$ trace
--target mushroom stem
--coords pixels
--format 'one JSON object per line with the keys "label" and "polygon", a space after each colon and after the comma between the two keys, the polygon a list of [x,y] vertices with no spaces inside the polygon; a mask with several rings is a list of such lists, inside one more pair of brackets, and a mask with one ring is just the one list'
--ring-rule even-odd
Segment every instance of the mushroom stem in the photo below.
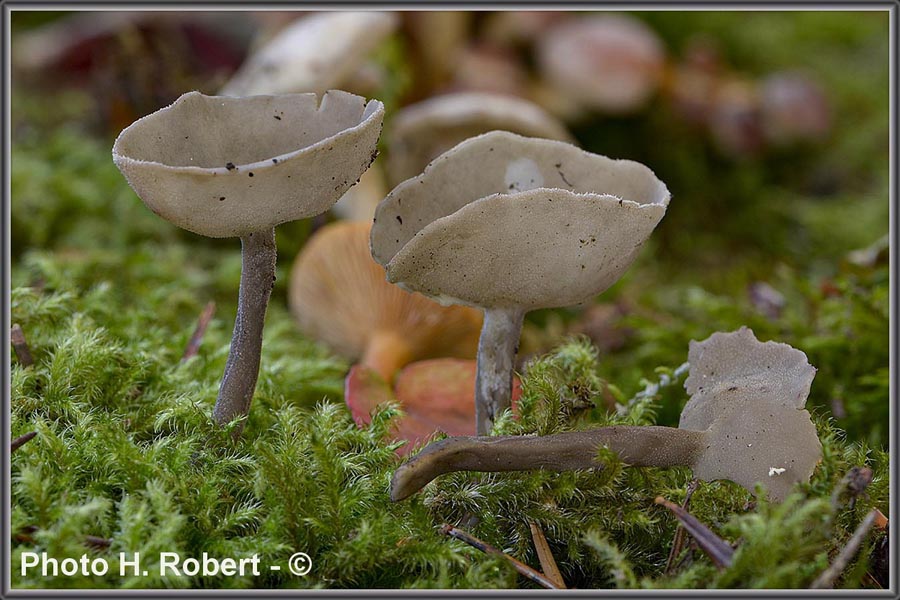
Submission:
{"label": "mushroom stem", "polygon": [[478,435],[489,435],[496,416],[511,405],[511,395],[513,380],[513,370],[524,318],[524,310],[517,308],[484,309],[484,319],[478,348],[475,396],[476,418],[476,431]]}
{"label": "mushroom stem", "polygon": [[[275,279],[276,251],[275,232],[272,228],[241,237],[242,247],[242,266],[237,313],[230,350],[213,413],[214,420],[221,426],[248,414],[258,377],[264,321],[268,303]],[[233,433],[235,437],[239,436],[243,428],[242,422]]]}
{"label": "mushroom stem", "polygon": [[409,344],[403,337],[394,331],[386,330],[377,330],[368,341],[360,363],[376,371],[388,383],[392,382],[397,371],[412,360],[413,354]]}
{"label": "mushroom stem", "polygon": [[706,444],[706,432],[659,426],[612,426],[590,430],[566,432],[544,436],[453,437],[431,444],[395,472],[391,486],[391,500],[397,501],[407,498],[439,475],[460,470],[488,472],[519,471],[539,469],[561,471],[596,468],[604,466],[598,459],[598,450],[602,445],[617,453],[622,461],[632,466],[654,466],[658,467],[693,466]]}

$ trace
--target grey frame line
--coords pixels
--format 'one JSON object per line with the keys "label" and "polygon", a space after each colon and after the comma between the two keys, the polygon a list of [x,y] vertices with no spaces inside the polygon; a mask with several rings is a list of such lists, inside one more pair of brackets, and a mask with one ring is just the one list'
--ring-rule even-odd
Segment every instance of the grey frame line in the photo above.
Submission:
{"label": "grey frame line", "polygon": [[[425,10],[443,9],[474,10],[530,9],[663,11],[706,10],[744,11],[759,10],[781,11],[840,10],[852,11],[885,10],[890,13],[889,27],[890,113],[889,117],[890,205],[890,368],[890,487],[892,516],[898,515],[896,454],[899,448],[896,435],[898,412],[897,379],[897,287],[900,259],[897,244],[898,199],[897,104],[897,33],[900,22],[900,0],[854,2],[798,0],[792,2],[766,1],[695,1],[690,2],[639,0],[633,2],[571,1],[556,3],[532,0],[481,2],[470,0],[432,2],[395,0],[391,2],[321,2],[271,1],[258,4],[234,0],[179,2],[175,0],[151,2],[47,2],[23,0],[0,0],[3,10],[2,46],[3,136],[4,146],[2,208],[2,277],[4,285],[0,299],[5,336],[10,329],[11,209],[10,186],[11,141],[10,76],[10,19],[12,10],[251,10],[291,8],[326,10],[372,9]],[[678,597],[729,598],[734,597],[897,598],[897,518],[889,519],[890,554],[894,559],[889,575],[890,587],[886,590],[569,590],[186,590],[152,589],[124,592],[117,590],[11,590],[11,548],[5,540],[10,540],[11,470],[9,453],[4,450],[1,487],[3,502],[0,506],[0,535],[3,565],[0,598],[185,598],[206,597],[391,598],[399,596],[414,597],[504,597],[557,596],[623,598]],[[2,349],[3,362],[0,377],[3,387],[0,420],[4,449],[10,445],[10,343],[4,343]]]}
{"label": "grey frame line", "polygon": [[[898,112],[898,49],[898,32],[900,25],[900,3],[895,1],[891,9],[889,32],[889,86],[891,94],[889,100],[889,175],[890,179],[889,192],[889,209],[890,213],[889,234],[890,261],[889,312],[891,323],[889,334],[889,367],[890,371],[889,390],[889,471],[891,478],[889,485],[892,516],[896,515],[900,504],[897,487],[897,457],[898,447],[897,432],[898,410],[897,367],[897,297],[899,265],[897,239],[898,217],[899,186],[897,180],[899,169],[897,122]],[[890,566],[889,577],[889,588],[896,597],[898,593],[897,544],[897,536],[898,530],[897,519],[893,518],[889,524],[889,556],[894,557],[894,563]]]}

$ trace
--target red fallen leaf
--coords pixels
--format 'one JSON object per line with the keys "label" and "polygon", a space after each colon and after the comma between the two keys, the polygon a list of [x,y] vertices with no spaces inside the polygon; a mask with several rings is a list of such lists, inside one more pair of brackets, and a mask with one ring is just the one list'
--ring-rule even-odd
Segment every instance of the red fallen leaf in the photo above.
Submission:
{"label": "red fallen leaf", "polygon": [[439,429],[450,435],[474,435],[475,429],[474,383],[476,366],[474,361],[458,359],[438,359],[413,363],[402,369],[396,380],[395,394],[406,414],[408,423],[403,423],[401,430],[405,438],[414,441],[424,440]]}
{"label": "red fallen leaf", "polygon": [[201,74],[223,70],[229,73],[235,71],[247,53],[247,40],[255,33],[254,21],[238,16],[225,16],[207,12],[175,13],[144,11],[75,13],[26,33],[20,37],[15,63],[19,68],[38,73],[50,73],[57,78],[61,75],[83,82],[109,62],[111,52],[122,53],[125,46],[140,48],[151,59],[164,60],[161,48],[184,47],[192,60],[186,63]]}
{"label": "red fallen leaf", "polygon": [[374,370],[358,363],[351,368],[345,380],[345,387],[344,394],[346,403],[358,427],[362,428],[371,421],[371,414],[378,405],[393,400],[393,392],[383,378]]}
{"label": "red fallen leaf", "polygon": [[[404,455],[438,431],[453,435],[475,435],[475,418],[474,395],[476,364],[474,360],[443,358],[410,363],[397,376],[394,390],[374,371],[362,365],[352,367],[345,381],[345,400],[358,426],[362,427],[370,422],[372,412],[379,404],[396,399],[406,414],[395,423],[393,439],[411,442],[398,449],[399,454]],[[522,392],[518,378],[514,378],[512,400],[514,409]]]}

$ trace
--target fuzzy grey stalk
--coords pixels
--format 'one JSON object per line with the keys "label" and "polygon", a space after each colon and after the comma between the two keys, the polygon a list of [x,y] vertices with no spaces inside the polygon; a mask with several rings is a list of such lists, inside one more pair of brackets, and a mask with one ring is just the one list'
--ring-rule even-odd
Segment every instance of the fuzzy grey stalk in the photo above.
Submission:
{"label": "fuzzy grey stalk", "polygon": [[476,431],[478,435],[489,435],[494,421],[499,413],[511,406],[511,399],[514,365],[524,318],[524,310],[516,308],[510,309],[484,309],[484,320],[478,347],[475,398],[476,420]]}
{"label": "fuzzy grey stalk", "polygon": [[[214,420],[221,425],[248,414],[258,377],[264,324],[267,307],[275,279],[276,254],[275,232],[274,228],[242,236],[242,266],[237,313],[230,349],[213,414]],[[234,431],[234,437],[239,437],[244,425],[243,420]]]}

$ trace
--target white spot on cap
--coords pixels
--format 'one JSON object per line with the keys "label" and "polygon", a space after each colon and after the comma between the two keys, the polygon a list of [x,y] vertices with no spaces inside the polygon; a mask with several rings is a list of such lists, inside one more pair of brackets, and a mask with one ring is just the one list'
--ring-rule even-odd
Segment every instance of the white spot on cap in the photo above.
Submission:
{"label": "white spot on cap", "polygon": [[508,191],[512,192],[525,191],[542,187],[545,182],[538,166],[533,160],[526,158],[520,158],[509,163],[506,170],[505,177],[505,185]]}
{"label": "white spot on cap", "polygon": [[768,475],[770,477],[784,473],[787,469],[783,468],[770,467]]}

